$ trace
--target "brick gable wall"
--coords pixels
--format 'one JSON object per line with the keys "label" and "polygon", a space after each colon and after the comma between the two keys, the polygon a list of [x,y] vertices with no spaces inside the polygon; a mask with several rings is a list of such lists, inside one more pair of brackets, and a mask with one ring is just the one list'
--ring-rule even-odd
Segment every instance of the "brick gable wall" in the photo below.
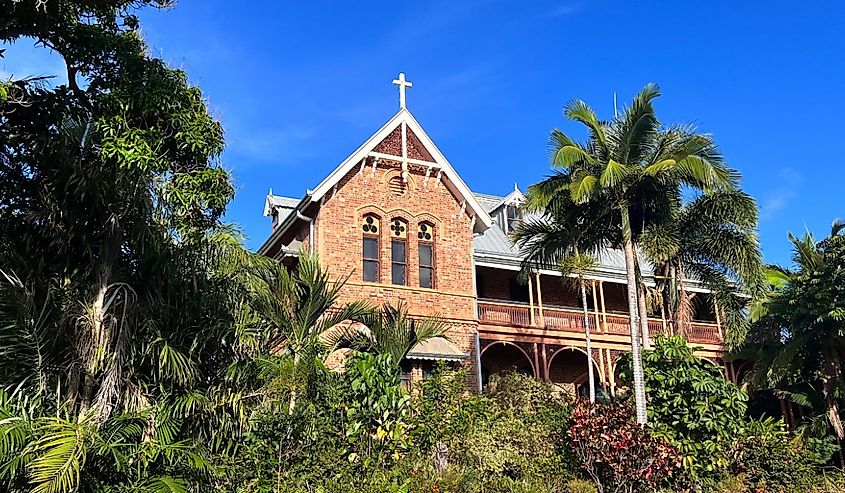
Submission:
{"label": "brick gable wall", "polygon": [[[404,302],[412,315],[426,316],[436,313],[450,322],[448,338],[471,356],[465,362],[474,376],[476,319],[473,277],[473,237],[470,216],[465,212],[461,215],[461,204],[444,183],[436,183],[434,170],[425,186],[425,167],[409,166],[410,177],[403,193],[396,193],[396,184],[401,174],[400,162],[380,161],[374,172],[370,161],[363,170],[357,166],[341,180],[336,189],[328,194],[317,215],[315,224],[316,248],[323,264],[336,279],[351,274],[341,295],[341,301],[367,300],[374,305]],[[380,283],[363,282],[362,256],[363,219],[366,214],[379,216]],[[407,222],[407,286],[391,285],[391,220],[397,218]],[[433,289],[420,288],[417,227],[422,220],[434,225],[434,256],[435,272]]]}

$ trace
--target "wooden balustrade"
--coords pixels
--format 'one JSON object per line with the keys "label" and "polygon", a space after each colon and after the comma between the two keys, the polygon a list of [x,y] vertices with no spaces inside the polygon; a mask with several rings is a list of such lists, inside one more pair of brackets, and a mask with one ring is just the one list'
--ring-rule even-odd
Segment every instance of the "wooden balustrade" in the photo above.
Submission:
{"label": "wooden balustrade", "polygon": [[607,315],[606,333],[617,335],[628,335],[630,332],[628,316],[612,315]]}
{"label": "wooden balustrade", "polygon": [[664,328],[664,324],[662,320],[648,319],[648,325],[649,333],[652,338],[662,335],[669,335],[668,327]]}
{"label": "wooden balustrade", "polygon": [[[531,327],[530,309],[528,305],[494,301],[478,300],[478,316],[480,322],[489,324],[520,327]],[[543,319],[546,329],[584,334],[584,323],[583,312],[576,308],[571,309],[547,306],[543,308]],[[691,343],[708,344],[721,344],[721,339],[719,329],[715,323],[693,322],[687,327],[686,336]],[[595,325],[594,312],[590,312],[591,334],[629,335],[630,331],[628,316],[616,313],[606,315],[606,322],[603,328]],[[658,319],[649,319],[648,323],[651,336],[670,335],[671,329]],[[535,320],[535,326],[539,327],[541,322],[539,315]],[[600,325],[604,317],[600,315],[599,319]]]}
{"label": "wooden balustrade", "polygon": [[[584,333],[584,317],[582,311],[569,310],[554,308],[544,308],[543,312],[545,323],[545,327],[548,329],[572,332]],[[599,333],[598,329],[595,325],[594,313],[590,312],[591,333],[595,334]]]}
{"label": "wooden balustrade", "polygon": [[530,319],[529,306],[525,305],[508,304],[485,302],[478,302],[478,317],[481,322],[499,325],[508,325],[526,327],[530,325]]}
{"label": "wooden balustrade", "polygon": [[692,342],[715,344],[718,344],[722,343],[720,334],[717,326],[713,324],[702,323],[698,322],[691,322],[688,326],[686,332],[687,339]]}

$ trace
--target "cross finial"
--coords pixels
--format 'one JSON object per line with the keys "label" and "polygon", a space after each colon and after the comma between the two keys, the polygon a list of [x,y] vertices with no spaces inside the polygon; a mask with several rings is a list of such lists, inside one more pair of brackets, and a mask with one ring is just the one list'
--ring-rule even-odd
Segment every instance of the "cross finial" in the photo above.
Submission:
{"label": "cross finial", "polygon": [[406,109],[406,102],[405,91],[406,87],[412,87],[413,85],[410,81],[406,81],[404,73],[400,72],[398,78],[391,82],[399,87],[400,105],[400,109]]}

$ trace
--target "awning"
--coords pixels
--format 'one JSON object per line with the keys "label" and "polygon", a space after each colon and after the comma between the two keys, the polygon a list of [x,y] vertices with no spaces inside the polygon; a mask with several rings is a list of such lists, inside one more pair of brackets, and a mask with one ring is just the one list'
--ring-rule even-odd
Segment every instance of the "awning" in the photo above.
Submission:
{"label": "awning", "polygon": [[455,345],[443,337],[434,337],[419,343],[407,354],[406,359],[431,360],[459,361],[469,358],[469,354],[463,352]]}

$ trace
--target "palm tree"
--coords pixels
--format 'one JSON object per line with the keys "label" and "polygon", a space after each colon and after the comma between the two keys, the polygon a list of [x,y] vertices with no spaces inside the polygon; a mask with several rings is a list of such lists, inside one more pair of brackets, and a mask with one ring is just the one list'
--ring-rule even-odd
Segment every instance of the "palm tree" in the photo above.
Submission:
{"label": "palm tree", "polygon": [[[293,271],[278,262],[265,278],[266,286],[255,293],[255,309],[267,325],[264,337],[266,353],[282,350],[293,358],[294,371],[306,377],[312,373],[314,363],[317,357],[325,348],[320,336],[330,329],[347,320],[361,320],[370,308],[364,300],[338,305],[340,293],[347,279],[331,280],[328,272],[323,269],[316,254],[304,251],[300,254],[299,263]],[[293,414],[301,389],[293,388],[290,395],[289,412]]]}
{"label": "palm tree", "polygon": [[417,344],[436,337],[444,337],[448,328],[447,324],[436,315],[421,318],[417,318],[410,315],[404,303],[400,303],[396,306],[385,303],[379,310],[375,310],[362,317],[362,321],[366,327],[361,329],[351,328],[333,335],[329,344],[335,347],[343,347],[381,354],[389,355],[397,369],[408,354]]}
{"label": "palm tree", "polygon": [[845,223],[835,221],[828,238],[817,242],[812,234],[797,238],[790,234],[789,238],[793,245],[795,270],[773,268],[768,275],[770,291],[762,301],[752,306],[752,328],[744,350],[737,355],[751,357],[755,364],[750,383],[756,388],[769,388],[801,405],[811,405],[817,400],[812,398],[813,388],[823,399],[823,412],[839,441],[845,439],[845,434],[840,413],[840,404],[845,394],[845,382],[842,374],[845,355],[845,339],[842,334],[845,317]]}
{"label": "palm tree", "polygon": [[616,228],[613,244],[622,247],[625,261],[634,377],[634,389],[638,423],[643,424],[647,421],[640,349],[640,332],[648,342],[644,292],[637,277],[636,241],[645,226],[661,222],[680,202],[682,185],[706,191],[732,190],[737,182],[736,172],[726,167],[712,138],[695,132],[688,126],[661,127],[651,102],[660,94],[657,85],[649,84],[634,98],[629,108],[609,121],[601,121],[585,102],[578,100],[570,102],[564,110],[567,117],[584,125],[589,135],[585,143],[579,143],[559,130],[553,130],[551,137],[552,165],[558,171],[549,178],[529,188],[527,207],[534,210],[545,210],[563,195],[576,204],[593,204],[606,210]]}
{"label": "palm tree", "polygon": [[660,302],[676,334],[683,335],[686,327],[692,316],[692,304],[685,280],[694,278],[710,289],[723,316],[726,337],[733,343],[742,339],[747,330],[747,318],[743,312],[747,305],[748,296],[758,292],[763,280],[762,256],[756,231],[758,213],[754,199],[742,191],[732,190],[700,195],[689,203],[683,205],[663,223],[648,225],[638,241],[646,258],[654,264]]}
{"label": "palm tree", "polygon": [[588,363],[588,375],[589,397],[590,402],[594,404],[596,396],[593,358],[591,336],[590,318],[587,303],[585,273],[596,266],[595,258],[587,254],[579,253],[576,247],[573,255],[566,257],[561,264],[560,268],[562,275],[566,276],[571,273],[576,274],[581,297],[582,306],[584,321],[585,341]]}
{"label": "palm tree", "polygon": [[565,195],[549,204],[549,208],[541,216],[529,214],[512,235],[512,240],[520,248],[523,261],[522,274],[527,275],[536,267],[558,268],[566,280],[571,273],[575,275],[581,296],[584,320],[586,351],[588,355],[588,380],[590,401],[595,402],[595,381],[594,383],[590,320],[587,304],[585,274],[597,264],[594,255],[600,253],[601,246],[611,240],[612,228],[608,227],[610,223],[605,211],[593,204],[576,204]]}

